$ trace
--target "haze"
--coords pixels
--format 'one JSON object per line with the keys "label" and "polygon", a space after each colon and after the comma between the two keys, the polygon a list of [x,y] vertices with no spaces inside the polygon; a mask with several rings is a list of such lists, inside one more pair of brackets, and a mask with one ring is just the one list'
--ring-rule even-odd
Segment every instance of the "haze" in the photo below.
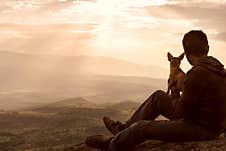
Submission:
{"label": "haze", "polygon": [[[192,29],[200,29],[207,33],[211,49],[210,54],[216,56],[224,65],[226,62],[226,43],[225,45],[226,35],[225,24],[226,4],[226,0],[182,0],[65,0],[1,0],[0,5],[0,68],[1,72],[0,79],[0,109],[13,109],[22,108],[54,102],[63,99],[74,97],[81,97],[94,102],[114,102],[127,100],[142,101],[149,96],[152,91],[159,89],[165,90],[167,86],[167,80],[169,72],[169,63],[166,56],[168,50],[175,56],[179,55],[183,52],[181,41],[185,33]],[[182,63],[182,67],[186,72],[190,67],[185,58]]]}
{"label": "haze", "polygon": [[[168,68],[168,62],[166,58],[166,52],[169,51],[178,56],[183,51],[181,41],[184,33],[192,29],[200,29],[208,34],[211,50],[210,54],[216,56],[224,63],[226,63],[226,46],[225,42],[226,38],[225,24],[226,4],[225,0],[136,0],[1,0],[0,5],[0,50],[18,52],[37,54],[53,54],[71,56],[86,55],[111,57],[126,60],[140,64],[159,66]],[[188,64],[184,60],[183,65],[184,69],[188,69]]]}

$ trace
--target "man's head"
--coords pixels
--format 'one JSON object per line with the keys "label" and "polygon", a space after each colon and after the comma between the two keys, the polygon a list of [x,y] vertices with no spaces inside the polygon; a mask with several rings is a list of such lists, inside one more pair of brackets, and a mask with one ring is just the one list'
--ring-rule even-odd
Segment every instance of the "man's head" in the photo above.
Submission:
{"label": "man's head", "polygon": [[200,30],[192,30],[190,31],[184,35],[184,37],[182,41],[185,53],[188,60],[190,64],[194,65],[194,63],[193,59],[195,58],[199,58],[204,56],[208,56],[207,55],[209,51],[209,49],[208,40],[206,34]]}

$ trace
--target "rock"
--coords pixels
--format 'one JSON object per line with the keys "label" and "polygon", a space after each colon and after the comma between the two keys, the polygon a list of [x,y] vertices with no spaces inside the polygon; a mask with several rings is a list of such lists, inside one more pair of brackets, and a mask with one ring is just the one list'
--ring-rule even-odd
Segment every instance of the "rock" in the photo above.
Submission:
{"label": "rock", "polygon": [[80,145],[76,145],[65,149],[62,151],[100,151],[102,150],[94,149],[89,147],[84,144],[78,144]]}
{"label": "rock", "polygon": [[[141,144],[130,150],[131,151],[226,151],[226,138],[220,138],[218,139],[209,141],[195,142],[181,142],[175,143],[177,142],[172,143],[159,141],[146,141],[146,142]],[[101,150],[93,149],[88,147],[84,144],[79,144],[81,145],[76,145],[69,148],[67,148],[63,151],[99,151]]]}

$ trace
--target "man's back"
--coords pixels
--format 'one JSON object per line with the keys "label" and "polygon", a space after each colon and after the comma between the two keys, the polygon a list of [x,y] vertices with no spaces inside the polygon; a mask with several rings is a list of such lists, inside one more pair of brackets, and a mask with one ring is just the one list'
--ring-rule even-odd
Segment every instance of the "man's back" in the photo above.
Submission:
{"label": "man's back", "polygon": [[222,131],[225,127],[226,107],[226,77],[224,71],[224,67],[219,61],[212,57],[203,57],[196,66],[195,66],[187,73],[187,77],[185,81],[185,89],[181,99],[183,104],[185,119],[191,120],[196,123],[204,126],[213,130]]}

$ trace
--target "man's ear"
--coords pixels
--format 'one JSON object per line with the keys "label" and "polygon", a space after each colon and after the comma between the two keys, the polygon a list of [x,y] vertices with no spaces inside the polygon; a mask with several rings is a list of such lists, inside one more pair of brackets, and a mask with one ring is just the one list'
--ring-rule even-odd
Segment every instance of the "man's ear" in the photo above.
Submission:
{"label": "man's ear", "polygon": [[185,53],[183,53],[178,57],[180,61],[183,60]]}
{"label": "man's ear", "polygon": [[168,51],[167,56],[169,61],[170,61],[174,58],[173,57]]}

